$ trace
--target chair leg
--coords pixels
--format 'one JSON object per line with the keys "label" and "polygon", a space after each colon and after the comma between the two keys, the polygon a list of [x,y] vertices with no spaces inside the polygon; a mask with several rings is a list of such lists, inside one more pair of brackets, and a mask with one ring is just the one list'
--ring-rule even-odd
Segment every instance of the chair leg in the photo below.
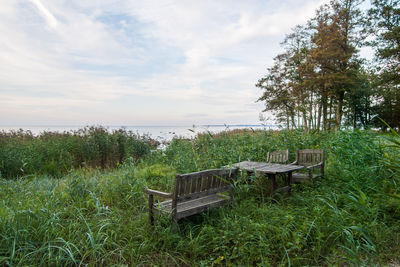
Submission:
{"label": "chair leg", "polygon": [[153,205],[154,199],[153,195],[150,194],[149,197],[149,216],[150,224],[153,225],[154,225],[154,220],[153,209]]}

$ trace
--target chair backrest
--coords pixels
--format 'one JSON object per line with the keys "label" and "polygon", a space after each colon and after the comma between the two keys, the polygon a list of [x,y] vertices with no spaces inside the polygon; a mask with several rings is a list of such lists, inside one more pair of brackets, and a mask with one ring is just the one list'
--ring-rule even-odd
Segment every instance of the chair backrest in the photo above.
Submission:
{"label": "chair backrest", "polygon": [[174,196],[177,201],[197,198],[208,195],[226,191],[230,189],[232,183],[237,176],[238,170],[237,168],[233,169],[217,169],[207,170],[186,174],[178,174],[176,175]]}
{"label": "chair backrest", "polygon": [[324,163],[325,158],[324,157],[324,150],[306,149],[302,149],[304,150],[297,150],[296,153],[296,160],[298,165],[307,166],[309,166],[317,164],[321,162]]}
{"label": "chair backrest", "polygon": [[289,150],[284,150],[286,151],[278,151],[268,152],[267,157],[267,162],[270,163],[288,163],[289,159]]}

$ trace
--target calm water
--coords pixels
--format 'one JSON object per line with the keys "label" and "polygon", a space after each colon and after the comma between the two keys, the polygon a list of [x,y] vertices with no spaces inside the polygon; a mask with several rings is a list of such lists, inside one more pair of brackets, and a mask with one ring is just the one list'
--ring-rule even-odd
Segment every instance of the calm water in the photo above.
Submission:
{"label": "calm water", "polygon": [[[198,133],[209,131],[213,133],[217,133],[229,129],[229,130],[238,129],[251,129],[249,128],[258,129],[276,129],[279,127],[276,125],[263,125],[208,125],[176,126],[107,126],[108,129],[111,130],[123,128],[129,131],[132,131],[140,135],[150,135],[151,137],[160,141],[167,141],[172,140],[173,137],[177,137],[192,138]],[[82,128],[85,126],[0,126],[0,131],[6,131],[23,129],[24,130],[30,130],[34,134],[39,134],[45,131],[61,132],[73,130],[77,130]]]}

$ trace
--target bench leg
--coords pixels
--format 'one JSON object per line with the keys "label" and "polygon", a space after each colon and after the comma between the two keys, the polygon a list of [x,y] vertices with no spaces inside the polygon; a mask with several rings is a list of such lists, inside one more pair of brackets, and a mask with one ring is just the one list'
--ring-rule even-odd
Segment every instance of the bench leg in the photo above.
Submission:
{"label": "bench leg", "polygon": [[149,197],[149,216],[150,224],[153,225],[154,223],[153,207],[154,198],[153,195],[150,194]]}

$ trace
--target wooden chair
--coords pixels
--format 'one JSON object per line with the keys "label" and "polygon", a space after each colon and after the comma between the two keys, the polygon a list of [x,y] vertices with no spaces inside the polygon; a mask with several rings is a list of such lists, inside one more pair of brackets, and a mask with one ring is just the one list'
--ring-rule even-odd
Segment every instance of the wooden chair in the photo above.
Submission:
{"label": "wooden chair", "polygon": [[[285,151],[276,150],[278,151],[268,152],[267,155],[267,161],[268,163],[272,163],[287,164],[289,161],[289,150],[283,150]],[[286,174],[280,174],[279,176],[283,177],[284,179],[288,179]]]}
{"label": "wooden chair", "polygon": [[[293,173],[292,178],[292,183],[300,183],[309,181],[314,179],[318,177],[324,177],[324,169],[325,159],[324,150],[304,149],[302,150],[296,150],[296,161],[290,164],[305,166],[307,171],[306,173],[299,172]],[[315,173],[314,170],[319,170],[321,173]]]}
{"label": "wooden chair", "polygon": [[278,151],[268,152],[267,155],[267,162],[270,163],[278,163],[285,164],[289,162],[289,150],[284,150],[286,151]]}
{"label": "wooden chair", "polygon": [[[149,207],[150,223],[153,224],[154,220],[153,211],[171,215],[173,220],[177,221],[182,218],[199,213],[208,209],[226,204],[232,197],[220,193],[232,190],[232,182],[236,179],[238,172],[238,168],[234,169],[218,169],[208,170],[181,175],[177,173],[175,181],[174,192],[170,193],[161,192],[156,190],[146,189],[146,193],[149,194]],[[154,204],[154,196],[156,196],[169,199],[171,199],[166,201]]]}

